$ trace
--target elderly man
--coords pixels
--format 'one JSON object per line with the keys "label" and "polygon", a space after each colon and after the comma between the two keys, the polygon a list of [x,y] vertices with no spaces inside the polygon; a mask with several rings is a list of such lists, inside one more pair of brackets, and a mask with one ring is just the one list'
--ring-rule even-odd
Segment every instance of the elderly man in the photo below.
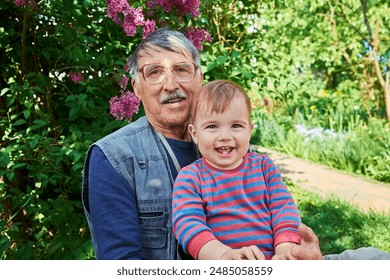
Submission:
{"label": "elderly man", "polygon": [[[203,77],[200,66],[199,54],[193,44],[180,32],[162,28],[151,34],[140,43],[130,59],[130,68],[134,92],[143,104],[145,116],[94,143],[88,151],[84,167],[82,200],[88,222],[97,259],[181,259],[172,229],[171,205],[172,187],[179,170],[198,158],[197,150],[188,132],[188,126],[191,102],[194,95],[202,85]],[[302,245],[296,245],[291,252],[297,259],[322,259],[317,236],[303,224],[299,229],[303,238]]]}

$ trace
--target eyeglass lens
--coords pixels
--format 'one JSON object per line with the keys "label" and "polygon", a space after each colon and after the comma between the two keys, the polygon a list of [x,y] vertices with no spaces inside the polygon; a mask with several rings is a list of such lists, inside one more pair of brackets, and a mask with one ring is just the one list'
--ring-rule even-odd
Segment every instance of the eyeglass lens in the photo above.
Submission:
{"label": "eyeglass lens", "polygon": [[166,69],[170,69],[174,75],[176,79],[180,82],[186,82],[190,81],[194,78],[196,70],[196,66],[191,63],[179,63],[181,64],[176,64],[169,68],[162,65],[156,64],[145,65],[142,69],[144,78],[146,82],[153,84],[161,83],[164,79],[166,71]]}

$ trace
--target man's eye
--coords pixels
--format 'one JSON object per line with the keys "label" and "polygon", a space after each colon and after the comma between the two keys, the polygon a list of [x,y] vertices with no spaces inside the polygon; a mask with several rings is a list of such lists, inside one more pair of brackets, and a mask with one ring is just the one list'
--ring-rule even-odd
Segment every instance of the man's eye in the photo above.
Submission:
{"label": "man's eye", "polygon": [[160,75],[164,73],[164,68],[155,68],[151,69],[148,69],[146,73],[147,76],[156,76]]}
{"label": "man's eye", "polygon": [[180,64],[178,65],[174,65],[173,68],[174,66],[173,70],[176,72],[184,72],[193,73],[195,69],[194,68],[192,64]]}
{"label": "man's eye", "polygon": [[174,70],[176,72],[180,72],[178,73],[186,72],[184,73],[190,72],[188,68],[189,67],[175,67]]}

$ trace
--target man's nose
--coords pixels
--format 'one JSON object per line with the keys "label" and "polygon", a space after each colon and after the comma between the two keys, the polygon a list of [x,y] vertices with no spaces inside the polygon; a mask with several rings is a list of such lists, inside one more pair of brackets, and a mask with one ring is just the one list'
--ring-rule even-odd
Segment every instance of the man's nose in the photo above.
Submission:
{"label": "man's nose", "polygon": [[172,71],[172,69],[166,69],[166,71],[164,77],[163,84],[164,88],[166,91],[170,91],[175,90],[179,88],[179,84],[177,80]]}

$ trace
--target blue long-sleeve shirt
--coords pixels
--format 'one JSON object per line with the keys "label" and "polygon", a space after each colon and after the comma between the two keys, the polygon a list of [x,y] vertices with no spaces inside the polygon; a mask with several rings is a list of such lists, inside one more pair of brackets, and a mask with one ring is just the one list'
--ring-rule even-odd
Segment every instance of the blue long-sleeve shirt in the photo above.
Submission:
{"label": "blue long-sleeve shirt", "polygon": [[[129,188],[123,187],[129,184],[118,174],[99,147],[94,146],[91,153],[89,167],[94,172],[89,172],[89,185],[94,187],[94,192],[89,192],[89,205],[90,212],[94,214],[91,217],[94,228],[94,237],[99,245],[98,249],[95,253],[97,259],[140,259],[141,245],[140,226],[133,221],[138,220],[138,212],[135,199]],[[110,186],[109,190],[106,186]]]}

